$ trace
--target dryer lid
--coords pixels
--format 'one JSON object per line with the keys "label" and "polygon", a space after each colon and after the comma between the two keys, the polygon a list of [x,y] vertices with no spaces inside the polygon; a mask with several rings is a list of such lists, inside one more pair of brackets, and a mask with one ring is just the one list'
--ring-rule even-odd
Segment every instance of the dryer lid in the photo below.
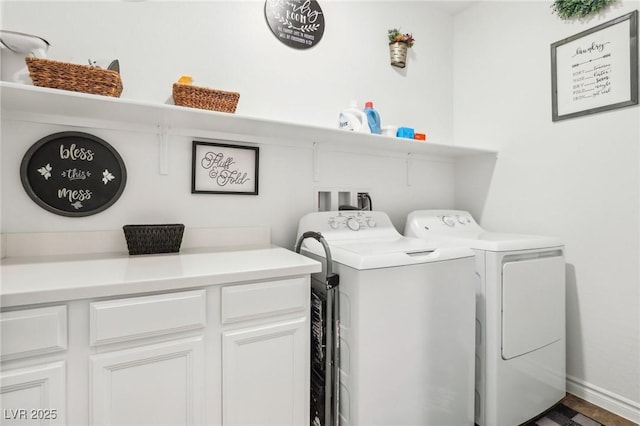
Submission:
{"label": "dryer lid", "polygon": [[405,229],[405,236],[420,238],[436,246],[443,247],[465,247],[482,250],[500,252],[507,251],[537,249],[559,247],[563,245],[559,238],[546,236],[489,232],[480,227],[469,212],[456,210],[421,210],[410,213],[407,218]]}

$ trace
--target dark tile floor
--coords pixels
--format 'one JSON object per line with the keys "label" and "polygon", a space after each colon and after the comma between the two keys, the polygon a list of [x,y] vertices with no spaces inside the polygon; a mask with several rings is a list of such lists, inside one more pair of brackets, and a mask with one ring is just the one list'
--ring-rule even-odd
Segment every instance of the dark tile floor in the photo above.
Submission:
{"label": "dark tile floor", "polygon": [[614,414],[606,410],[588,402],[571,394],[567,394],[565,398],[561,401],[565,406],[569,407],[578,412],[601,423],[606,426],[638,426],[638,424]]}

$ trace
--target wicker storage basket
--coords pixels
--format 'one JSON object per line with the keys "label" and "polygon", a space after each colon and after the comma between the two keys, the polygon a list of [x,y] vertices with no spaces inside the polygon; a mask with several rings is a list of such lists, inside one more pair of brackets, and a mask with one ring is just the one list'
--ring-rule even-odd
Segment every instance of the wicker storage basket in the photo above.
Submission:
{"label": "wicker storage basket", "polygon": [[131,255],[169,253],[179,252],[184,230],[184,224],[160,224],[158,225],[125,225],[123,228],[130,256]]}
{"label": "wicker storage basket", "polygon": [[35,86],[46,87],[99,95],[115,97],[119,97],[123,89],[119,72],[89,66],[31,57],[25,58],[32,82]]}
{"label": "wicker storage basket", "polygon": [[240,94],[237,92],[230,92],[217,90],[185,84],[174,83],[173,88],[173,97],[176,105],[189,107],[231,113],[235,113]]}

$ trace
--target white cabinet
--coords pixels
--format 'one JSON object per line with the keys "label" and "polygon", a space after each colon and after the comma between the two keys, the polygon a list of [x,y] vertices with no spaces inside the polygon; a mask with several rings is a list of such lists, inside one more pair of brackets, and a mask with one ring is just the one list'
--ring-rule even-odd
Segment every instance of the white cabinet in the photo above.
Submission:
{"label": "white cabinet", "polygon": [[[0,333],[2,337],[0,348],[0,358],[4,364],[0,376],[0,405],[2,409],[0,423],[4,425],[18,424],[23,425],[37,424],[54,425],[65,425],[66,403],[66,382],[64,352],[67,347],[67,310],[65,305],[42,308],[24,309],[0,313]],[[52,353],[58,360],[52,362],[47,356]],[[14,361],[9,368],[5,367],[9,361]],[[19,364],[26,359],[26,364]]]}
{"label": "white cabinet", "polygon": [[[96,425],[195,425],[204,423],[204,336],[201,330],[196,336],[184,337],[183,331],[203,329],[206,325],[206,303],[205,290],[196,290],[95,302],[90,304],[90,344],[98,346],[109,344],[126,342],[126,347],[94,355],[90,357],[91,381],[91,424]],[[149,343],[150,337],[165,340],[158,343]]]}
{"label": "white cabinet", "polygon": [[203,423],[204,388],[203,371],[205,366],[203,338],[200,336],[122,350],[93,356],[91,360],[91,425],[197,425]]}
{"label": "white cabinet", "polygon": [[3,312],[0,316],[1,339],[0,352],[0,360],[4,361],[55,352],[64,351],[67,347],[67,307],[63,305],[43,308],[24,309],[15,311]]}
{"label": "white cabinet", "polygon": [[248,425],[271,425],[278,426],[307,424],[309,416],[309,279],[294,279],[222,288],[222,320],[224,325],[222,333],[222,421],[225,426]]}
{"label": "white cabinet", "polygon": [[266,425],[280,426],[305,424],[308,419],[308,398],[307,341],[308,324],[306,318],[258,327],[223,332],[223,425]]}
{"label": "white cabinet", "polygon": [[2,409],[1,425],[65,425],[65,417],[66,392],[65,383],[65,362],[59,362],[3,371],[0,381],[0,405]]}
{"label": "white cabinet", "polygon": [[157,336],[194,329],[200,329],[206,327],[206,313],[205,290],[195,290],[147,296],[134,297],[90,303],[90,345],[94,346]]}
{"label": "white cabinet", "polygon": [[0,314],[1,350],[1,424],[77,425],[265,425],[307,425],[309,416],[309,274],[285,278],[207,286],[200,289],[149,293],[145,295],[70,301],[63,305],[32,308],[15,307]]}

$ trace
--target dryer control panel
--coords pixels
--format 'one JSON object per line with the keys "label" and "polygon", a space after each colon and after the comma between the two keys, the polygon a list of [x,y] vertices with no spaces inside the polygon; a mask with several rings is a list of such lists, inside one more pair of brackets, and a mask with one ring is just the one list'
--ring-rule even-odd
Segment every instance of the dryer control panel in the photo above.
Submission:
{"label": "dryer control panel", "polygon": [[449,212],[452,214],[443,214],[436,216],[441,220],[443,224],[449,227],[469,225],[468,224],[474,223],[473,219],[468,212]]}
{"label": "dryer control panel", "polygon": [[481,232],[483,231],[469,212],[456,210],[422,210],[410,213],[407,219],[405,230],[405,235],[423,238],[441,236],[467,236]]}

